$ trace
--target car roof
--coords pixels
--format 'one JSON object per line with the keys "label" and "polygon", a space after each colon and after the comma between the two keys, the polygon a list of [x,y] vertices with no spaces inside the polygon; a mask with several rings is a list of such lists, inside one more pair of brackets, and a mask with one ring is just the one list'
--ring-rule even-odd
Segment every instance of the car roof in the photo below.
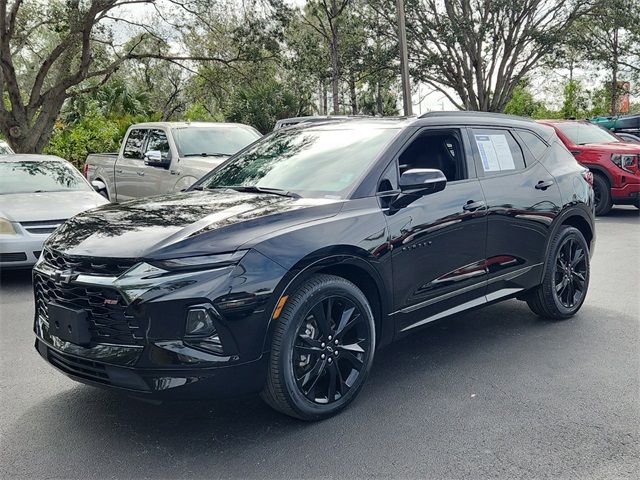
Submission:
{"label": "car roof", "polygon": [[518,127],[530,130],[547,140],[555,135],[553,128],[542,124],[528,118],[511,115],[485,112],[459,111],[441,111],[437,112],[430,112],[417,117],[323,117],[322,121],[316,120],[297,124],[287,128],[294,129],[298,128],[329,129],[336,128],[336,125],[342,125],[344,129],[375,127],[401,128],[414,127],[463,125],[483,127]]}
{"label": "car roof", "polygon": [[238,123],[212,122],[191,122],[186,121],[182,122],[148,122],[132,124],[130,128],[182,128],[193,127],[197,128],[210,127],[228,128],[241,127],[253,130],[253,127],[244,124]]}
{"label": "car roof", "polygon": [[0,155],[0,162],[52,162],[50,161],[64,162],[69,163],[64,159],[54,155],[32,154],[10,154],[6,155]]}

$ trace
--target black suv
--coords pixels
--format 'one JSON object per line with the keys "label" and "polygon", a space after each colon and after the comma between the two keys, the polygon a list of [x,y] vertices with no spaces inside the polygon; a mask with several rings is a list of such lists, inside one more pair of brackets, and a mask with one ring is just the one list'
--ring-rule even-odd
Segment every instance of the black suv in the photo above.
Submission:
{"label": "black suv", "polygon": [[136,397],[180,398],[260,392],[269,405],[291,416],[313,420],[332,415],[350,403],[362,388],[377,349],[425,324],[456,313],[514,297],[526,301],[536,315],[560,320],[576,314],[585,299],[589,280],[589,259],[594,247],[593,194],[589,176],[559,140],[551,127],[504,115],[441,112],[414,119],[332,121],[278,130],[250,145],[197,182],[187,192],[104,206],[72,218],[52,235],[34,271],[36,348],[44,359],[75,380],[121,391]]}

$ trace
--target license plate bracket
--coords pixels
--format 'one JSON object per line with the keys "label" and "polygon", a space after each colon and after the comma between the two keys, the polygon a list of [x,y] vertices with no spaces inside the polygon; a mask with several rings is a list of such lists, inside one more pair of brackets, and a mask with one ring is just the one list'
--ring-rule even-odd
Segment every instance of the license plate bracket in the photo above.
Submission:
{"label": "license plate bracket", "polygon": [[48,303],[49,333],[63,340],[78,345],[85,346],[89,344],[91,340],[91,335],[89,329],[89,325],[87,311],[80,309],[75,309],[54,303]]}

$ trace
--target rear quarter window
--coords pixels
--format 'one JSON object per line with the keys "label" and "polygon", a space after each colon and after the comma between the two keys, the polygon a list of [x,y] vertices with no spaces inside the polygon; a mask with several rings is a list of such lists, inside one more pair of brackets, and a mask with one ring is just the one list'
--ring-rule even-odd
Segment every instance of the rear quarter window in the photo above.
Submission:
{"label": "rear quarter window", "polygon": [[534,158],[538,160],[542,158],[548,147],[548,144],[545,142],[537,135],[532,132],[527,131],[518,129],[516,132],[521,141],[529,151],[530,151]]}

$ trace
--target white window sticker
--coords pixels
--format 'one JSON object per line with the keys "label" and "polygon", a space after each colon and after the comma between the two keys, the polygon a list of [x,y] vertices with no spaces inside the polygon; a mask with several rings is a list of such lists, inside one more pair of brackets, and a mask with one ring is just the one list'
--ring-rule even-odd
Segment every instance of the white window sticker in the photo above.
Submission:
{"label": "white window sticker", "polygon": [[483,166],[484,172],[491,172],[509,170],[515,170],[515,165],[512,153],[505,134],[498,134],[496,135],[475,135],[476,143],[478,147]]}

